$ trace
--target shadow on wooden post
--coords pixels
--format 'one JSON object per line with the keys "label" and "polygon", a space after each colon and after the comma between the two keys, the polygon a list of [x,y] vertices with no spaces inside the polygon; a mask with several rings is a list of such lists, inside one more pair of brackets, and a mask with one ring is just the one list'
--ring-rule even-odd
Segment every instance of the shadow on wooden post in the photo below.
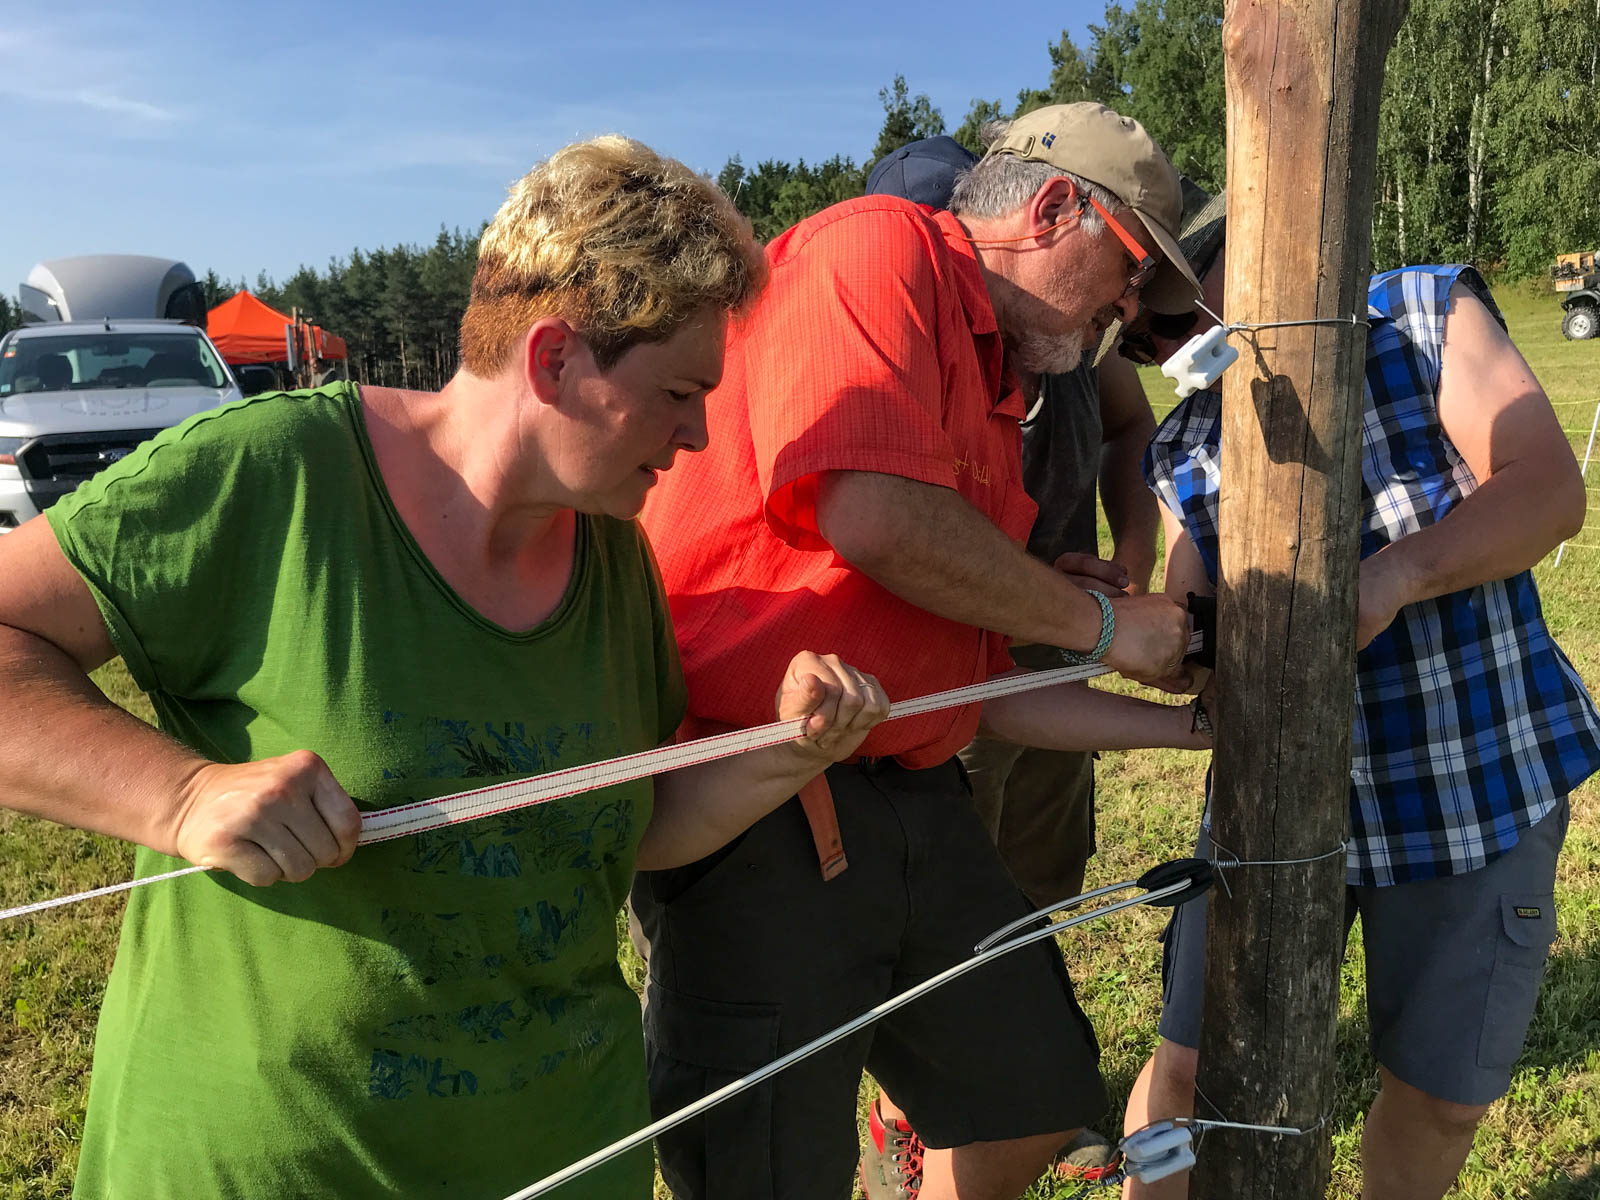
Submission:
{"label": "shadow on wooden post", "polygon": [[[1406,6],[1393,0],[1227,0],[1224,23],[1228,108],[1227,320],[1246,323],[1319,319],[1330,323],[1262,331],[1224,380],[1219,602],[1219,694],[1212,828],[1217,843],[1246,861],[1278,861],[1322,856],[1344,839],[1348,812],[1365,328],[1347,322],[1366,313],[1377,114],[1385,57]],[[1316,1130],[1305,1138],[1218,1131],[1207,1136],[1190,1194],[1208,1200],[1322,1200],[1329,1180],[1330,1132],[1324,1121],[1332,1109],[1338,966],[1343,939],[1343,860],[1338,855],[1299,865],[1243,868],[1228,873],[1232,892],[1212,892],[1197,1115]]]}

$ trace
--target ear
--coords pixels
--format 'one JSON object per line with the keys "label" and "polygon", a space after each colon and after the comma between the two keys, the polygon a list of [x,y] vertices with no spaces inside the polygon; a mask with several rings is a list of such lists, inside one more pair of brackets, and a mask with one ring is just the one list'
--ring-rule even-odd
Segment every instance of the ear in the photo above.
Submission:
{"label": "ear", "polygon": [[1033,196],[1026,211],[1029,232],[1040,236],[1055,227],[1070,228],[1075,221],[1082,198],[1074,183],[1065,177],[1057,176],[1047,181]]}
{"label": "ear", "polygon": [[580,340],[576,332],[564,319],[550,317],[542,319],[532,325],[526,332],[522,349],[522,371],[524,379],[537,400],[545,404],[555,405],[560,402],[563,377],[570,374],[574,357],[580,350]]}

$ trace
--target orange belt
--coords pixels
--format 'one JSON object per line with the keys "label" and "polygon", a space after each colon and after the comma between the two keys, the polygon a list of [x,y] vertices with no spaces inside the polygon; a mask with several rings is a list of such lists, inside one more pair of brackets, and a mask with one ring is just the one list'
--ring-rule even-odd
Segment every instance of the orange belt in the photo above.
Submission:
{"label": "orange belt", "polygon": [[825,881],[833,879],[847,868],[835,806],[826,775],[824,772],[799,789],[799,797],[813,836],[822,876]]}

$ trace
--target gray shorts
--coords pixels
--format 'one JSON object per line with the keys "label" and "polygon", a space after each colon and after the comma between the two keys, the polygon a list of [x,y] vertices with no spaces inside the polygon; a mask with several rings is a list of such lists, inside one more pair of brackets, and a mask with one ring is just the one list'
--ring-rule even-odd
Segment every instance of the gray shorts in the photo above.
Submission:
{"label": "gray shorts", "polygon": [[[638,874],[631,899],[650,952],[645,1028],[651,1102],[657,1118],[748,1072],[971,954],[977,940],[1031,909],[1007,874],[976,811],[954,759],[939,767],[909,772],[891,762],[834,766],[828,773],[849,867],[824,883],[811,833],[797,799],[784,804],[724,850],[690,867]],[[826,1200],[850,1196],[859,1152],[855,1105],[864,1066],[886,1088],[930,1146],[945,1147],[1069,1130],[1104,1115],[1107,1105],[1092,1028],[1077,1004],[1057,946],[1047,940],[997,959],[657,1140],[663,1176],[678,1200]]]}
{"label": "gray shorts", "polygon": [[[1556,863],[1570,821],[1566,798],[1521,837],[1515,847],[1475,872],[1386,887],[1347,887],[1346,929],[1361,914],[1366,965],[1369,1044],[1376,1060],[1404,1082],[1436,1098],[1464,1105],[1487,1105],[1506,1092],[1534,1010],[1556,924],[1554,885]],[[1162,1038],[1190,1048],[1199,1046],[1203,997],[1206,898],[1178,907],[1164,933]],[[1202,832],[1196,855],[1210,857],[1209,838]]]}

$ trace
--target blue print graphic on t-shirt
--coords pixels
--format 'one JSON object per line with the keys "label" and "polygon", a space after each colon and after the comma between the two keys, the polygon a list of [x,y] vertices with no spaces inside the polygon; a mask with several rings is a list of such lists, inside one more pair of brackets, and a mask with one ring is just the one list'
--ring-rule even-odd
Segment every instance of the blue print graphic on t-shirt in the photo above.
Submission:
{"label": "blue print graphic on t-shirt", "polygon": [[375,1098],[393,1100],[407,1099],[419,1085],[429,1097],[448,1097],[477,1094],[478,1080],[471,1071],[456,1069],[444,1059],[412,1055],[407,1056],[384,1050],[373,1050],[369,1079],[369,1094]]}
{"label": "blue print graphic on t-shirt", "polygon": [[[611,900],[572,878],[558,883],[565,872],[593,873],[625,859],[636,836],[633,799],[619,799],[619,789],[605,789],[417,833],[395,847],[401,869],[429,876],[464,877],[483,884],[463,894],[466,912],[419,912],[391,901],[379,912],[382,941],[393,958],[395,986],[416,990],[413,1011],[387,1022],[370,1045],[368,1093],[383,1100],[425,1102],[428,1098],[499,1095],[557,1071],[583,1070],[605,1041],[593,1000],[556,989],[506,992],[492,982],[530,967],[543,971],[586,943],[616,919]],[[386,712],[385,733],[425,749],[408,771],[389,770],[381,802],[392,805],[612,757],[621,752],[616,724],[585,721],[535,729],[521,722],[425,717]],[[470,1004],[437,1003],[476,979],[488,984]],[[541,1051],[522,1058],[516,1050],[540,1029]],[[406,796],[405,774],[422,786]],[[452,788],[433,781],[470,780]]]}
{"label": "blue print graphic on t-shirt", "polygon": [[532,913],[526,907],[517,909],[516,918],[519,931],[518,950],[524,963],[547,963],[555,961],[563,944],[570,944],[574,939],[584,914],[584,889],[580,886],[572,891],[572,905],[564,910],[542,899],[538,901]]}
{"label": "blue print graphic on t-shirt", "polygon": [[422,720],[423,747],[428,778],[474,778],[520,776],[544,773],[572,761],[590,761],[607,755],[617,736],[616,722],[610,722],[603,737],[596,739],[594,722],[586,721],[572,725],[552,724],[534,731],[521,721],[473,721],[449,718],[429,717]]}
{"label": "blue print graphic on t-shirt", "polygon": [[[518,878],[528,870],[592,869],[614,859],[633,839],[632,808],[603,798],[604,792],[579,796],[417,834],[415,870],[492,878]],[[531,731],[524,722],[463,719],[433,716],[417,718],[392,710],[382,715],[386,727],[414,725],[424,750],[423,777],[430,779],[515,779],[616,756],[618,727],[613,720],[599,729],[589,720]],[[384,797],[387,804],[409,803],[433,793],[407,795],[393,789]],[[403,771],[385,770],[385,781],[402,782],[407,776]],[[536,861],[526,861],[530,850]]]}

